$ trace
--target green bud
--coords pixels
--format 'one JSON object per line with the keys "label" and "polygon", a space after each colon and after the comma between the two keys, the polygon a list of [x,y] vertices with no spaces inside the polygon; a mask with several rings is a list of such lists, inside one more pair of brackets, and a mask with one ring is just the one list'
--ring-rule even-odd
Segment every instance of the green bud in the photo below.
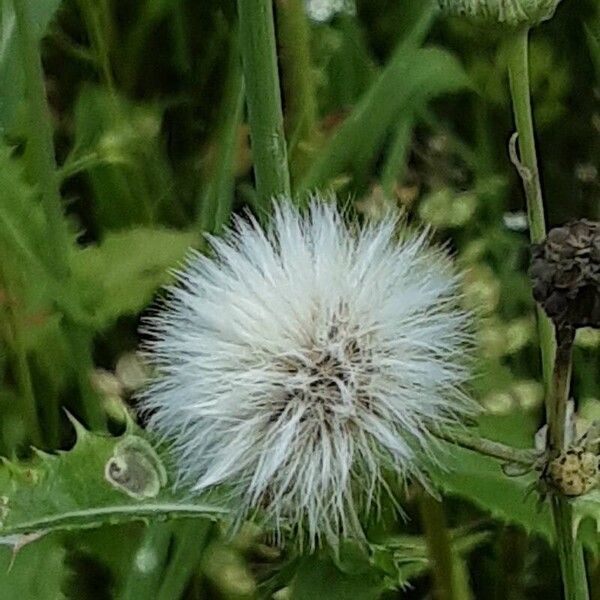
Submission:
{"label": "green bud", "polygon": [[534,26],[543,21],[550,19],[554,14],[560,0],[438,0],[441,9],[451,15],[465,16],[481,22],[494,23],[513,28],[528,27]]}

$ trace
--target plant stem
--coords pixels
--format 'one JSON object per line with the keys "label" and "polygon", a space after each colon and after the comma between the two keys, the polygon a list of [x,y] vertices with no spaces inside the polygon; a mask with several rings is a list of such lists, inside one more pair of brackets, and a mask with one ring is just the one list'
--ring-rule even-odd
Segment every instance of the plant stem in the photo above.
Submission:
{"label": "plant stem", "polygon": [[[529,29],[525,28],[508,39],[510,84],[519,142],[520,156],[518,167],[525,188],[531,241],[536,244],[542,241],[546,234],[543,199],[537,159],[530,91],[528,45]],[[552,452],[560,452],[565,446],[566,415],[571,365],[571,349],[567,348],[568,340],[562,340],[562,331],[558,335],[561,346],[554,362],[555,346],[552,325],[539,305],[537,309],[538,324],[546,398],[546,412],[549,434],[549,444]],[[552,509],[566,600],[588,600],[588,591],[582,546],[575,540],[571,508],[566,499],[556,496],[552,500]]]}
{"label": "plant stem", "polygon": [[210,169],[212,174],[202,192],[201,203],[198,217],[200,231],[218,234],[227,223],[231,214],[235,190],[235,165],[238,148],[238,139],[243,112],[244,89],[239,58],[239,48],[236,35],[232,35],[229,66],[225,90],[225,96],[220,117],[220,123],[216,136],[216,149],[214,163]]}
{"label": "plant stem", "polygon": [[291,133],[290,160],[294,173],[302,172],[311,153],[314,149],[320,136],[317,125],[318,117],[318,106],[316,94],[314,73],[312,65],[310,47],[310,29],[303,0],[276,0],[278,35],[281,50],[280,55],[286,110],[285,116],[287,131]]}
{"label": "plant stem", "polygon": [[414,111],[409,111],[399,116],[399,122],[393,135],[394,135],[384,167],[381,178],[381,184],[388,198],[393,198],[397,182],[402,181],[407,167],[407,159],[409,154],[413,132],[416,122]]}
{"label": "plant stem", "polygon": [[7,343],[11,346],[14,353],[14,363],[15,377],[22,403],[21,410],[24,421],[27,425],[28,441],[41,448],[43,438],[37,411],[37,406],[26,348],[21,333],[21,321],[18,309],[17,300],[11,292],[9,278],[0,264],[0,286],[5,295],[5,303],[6,309],[5,314],[0,313],[5,325]]}
{"label": "plant stem", "polygon": [[430,560],[430,567],[433,583],[433,599],[438,600],[459,600],[455,590],[454,558],[445,516],[443,505],[424,490],[421,490],[419,496],[419,507],[421,522],[424,532]]}
{"label": "plant stem", "polygon": [[464,448],[498,460],[504,462],[533,468],[533,466],[538,454],[535,450],[524,450],[508,446],[504,444],[457,431],[451,431],[451,432],[439,430],[435,434],[437,438]]}
{"label": "plant stem", "polygon": [[[530,89],[528,39],[530,30],[526,28],[512,35],[508,41],[509,78],[520,153],[520,163],[519,170],[525,190],[531,243],[540,243],[546,236],[546,228],[543,199],[537,157]],[[549,396],[555,347],[552,324],[539,305],[537,311],[537,319],[542,359],[543,375],[547,399]],[[547,405],[547,418],[549,413]]]}
{"label": "plant stem", "polygon": [[156,600],[168,600],[182,597],[192,575],[198,571],[198,567],[211,536],[214,525],[213,521],[206,520],[197,522],[187,521],[174,524],[174,549],[170,560],[163,574]]}
{"label": "plant stem", "polygon": [[[25,77],[25,83],[28,133],[26,154],[30,179],[37,184],[40,191],[47,224],[46,231],[53,251],[47,259],[54,277],[69,293],[76,294],[75,288],[72,284],[69,262],[69,255],[71,243],[68,227],[64,216],[54,149],[51,113],[47,102],[41,57],[40,46],[34,35],[34,22],[31,11],[32,1],[13,0],[18,35]],[[73,349],[74,369],[78,376],[84,409],[92,418],[89,424],[94,427],[100,427],[104,420],[101,409],[92,392],[86,368],[93,364],[91,349],[91,336],[82,333],[69,316],[65,315],[64,321],[67,335]]]}
{"label": "plant stem", "polygon": [[141,542],[133,558],[133,563],[129,569],[127,578],[118,600],[134,600],[142,598],[156,598],[162,579],[162,575],[168,555],[169,545],[172,535],[173,523],[154,523],[147,526],[143,534]]}
{"label": "plant stem", "polygon": [[261,208],[268,212],[271,198],[283,195],[290,196],[291,192],[286,143],[284,135],[280,85],[277,60],[272,0],[238,0],[238,10],[241,50],[253,156],[254,170],[258,195]]}
{"label": "plant stem", "polygon": [[[574,533],[572,509],[566,498],[554,494],[551,500],[553,517],[557,536],[557,542],[562,572],[566,600],[585,600],[589,599],[584,556],[582,545],[575,540]],[[555,456],[568,446],[569,441],[567,412],[572,366],[572,351],[574,339],[574,331],[569,328],[556,328],[557,349],[554,369],[550,408],[550,417],[548,423],[548,440],[550,456]]]}
{"label": "plant stem", "polygon": [[550,415],[548,422],[548,436],[549,448],[551,452],[559,453],[566,448],[569,442],[567,416],[567,411],[572,368],[572,351],[574,340],[574,331],[569,328],[557,328],[556,333],[557,347],[549,405]]}
{"label": "plant stem", "polygon": [[110,91],[114,92],[115,87],[113,74],[110,60],[109,41],[111,30],[109,12],[110,8],[106,0],[79,0],[78,4],[84,20],[94,55],[98,66],[105,84]]}
{"label": "plant stem", "polygon": [[48,257],[54,270],[54,275],[63,278],[68,274],[68,235],[63,217],[63,211],[55,161],[51,114],[47,103],[41,57],[38,41],[34,35],[33,19],[31,13],[31,1],[13,0],[19,42],[25,76],[25,84],[28,134],[26,154],[30,178],[39,185],[48,226],[47,230],[53,250],[52,256]]}

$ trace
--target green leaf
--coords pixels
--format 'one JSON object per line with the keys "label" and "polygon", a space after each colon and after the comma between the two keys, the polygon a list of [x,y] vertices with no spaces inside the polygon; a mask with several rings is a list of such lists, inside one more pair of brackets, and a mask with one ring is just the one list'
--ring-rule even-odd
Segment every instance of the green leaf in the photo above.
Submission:
{"label": "green leaf", "polygon": [[538,500],[538,495],[533,487],[538,475],[534,473],[516,477],[509,477],[503,472],[499,461],[459,447],[444,443],[444,468],[438,468],[432,474],[433,481],[447,494],[459,496],[468,500],[500,521],[522,526],[528,533],[537,533],[548,539],[552,539],[553,531],[548,503],[543,503]]}
{"label": "green leaf", "polygon": [[76,423],[77,439],[75,446],[69,451],[51,455],[39,452],[29,463],[14,463],[6,461],[0,468],[0,536],[87,528],[133,521],[172,518],[220,518],[228,513],[224,504],[191,495],[189,490],[173,491],[174,478],[167,474],[162,460],[147,440],[130,430],[118,438],[89,433]]}
{"label": "green leaf", "polygon": [[75,148],[67,160],[64,169],[69,173],[84,171],[90,183],[93,197],[92,206],[100,228],[117,229],[162,222],[172,225],[181,224],[186,221],[174,192],[175,185],[171,168],[164,151],[160,134],[162,119],[162,108],[155,104],[136,104],[105,89],[88,85],[80,93],[75,110]]}
{"label": "green leaf", "polygon": [[374,600],[380,597],[385,588],[382,574],[372,569],[353,574],[345,573],[338,569],[332,560],[325,556],[313,555],[302,561],[294,579],[291,596],[292,600],[313,600],[317,598],[324,600],[343,600],[350,598],[357,600]]}
{"label": "green leaf", "polygon": [[[24,84],[23,65],[19,50],[16,27],[16,22],[13,4],[13,0],[1,0],[0,17],[0,88],[2,92],[0,96],[0,132],[9,131],[14,125],[19,106],[24,96]],[[31,6],[33,24],[36,37],[41,40],[49,24],[60,6],[61,0],[17,0],[23,2],[29,2]]]}
{"label": "green leaf", "polygon": [[72,258],[72,268],[75,279],[79,282],[82,301],[99,329],[108,326],[122,315],[135,315],[148,304],[156,290],[168,280],[168,270],[176,266],[181,262],[189,248],[197,240],[197,236],[193,233],[162,229],[139,228],[108,234],[100,245],[88,247],[75,253]]}
{"label": "green leaf", "polygon": [[62,600],[66,598],[61,590],[65,573],[63,565],[65,552],[56,536],[49,535],[33,543],[28,544],[18,550],[6,545],[0,550],[0,597],[4,600]]}
{"label": "green leaf", "polygon": [[403,111],[413,112],[414,108],[421,108],[430,99],[441,94],[460,91],[470,86],[470,80],[455,56],[439,48],[415,49],[405,43],[400,46],[385,69],[315,160],[301,184],[301,189],[306,190],[326,186],[335,178],[350,171],[361,175],[367,172],[383,146],[390,129]]}

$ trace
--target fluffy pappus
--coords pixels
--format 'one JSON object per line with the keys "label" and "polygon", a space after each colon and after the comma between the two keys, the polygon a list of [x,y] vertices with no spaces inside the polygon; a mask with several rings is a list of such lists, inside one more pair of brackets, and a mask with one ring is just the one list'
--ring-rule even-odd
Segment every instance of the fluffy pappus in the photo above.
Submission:
{"label": "fluffy pappus", "polygon": [[396,474],[401,480],[427,481],[427,468],[440,452],[434,436],[436,429],[459,423],[473,408],[460,388],[469,374],[465,362],[470,317],[458,307],[458,278],[445,251],[430,245],[428,233],[410,233],[395,214],[364,226],[347,225],[334,204],[315,198],[305,212],[284,201],[277,202],[266,232],[253,218],[237,219],[233,229],[220,238],[211,236],[212,256],[192,253],[160,309],[145,324],[145,353],[159,374],[141,396],[141,405],[150,414],[149,426],[170,441],[181,479],[199,492],[224,483],[235,500],[240,520],[259,510],[278,532],[289,526],[313,547],[323,539],[334,544],[343,536],[362,537],[362,519],[377,502],[382,489],[389,491],[383,472]]}

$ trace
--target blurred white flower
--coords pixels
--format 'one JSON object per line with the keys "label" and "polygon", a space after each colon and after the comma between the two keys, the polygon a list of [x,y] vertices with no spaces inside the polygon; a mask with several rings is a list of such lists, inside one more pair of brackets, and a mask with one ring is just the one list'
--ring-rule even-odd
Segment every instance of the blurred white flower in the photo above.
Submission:
{"label": "blurred white flower", "polygon": [[325,22],[331,20],[337,13],[345,13],[353,15],[356,11],[355,0],[304,0],[308,17],[317,22]]}
{"label": "blurred white flower", "polygon": [[445,253],[429,246],[427,233],[409,234],[393,214],[361,228],[345,225],[335,206],[315,198],[304,214],[285,202],[278,204],[266,234],[254,220],[236,220],[235,228],[222,239],[210,238],[215,257],[192,255],[163,307],[146,325],[147,355],[160,374],[142,396],[142,406],[150,413],[150,426],[171,441],[181,477],[198,491],[225,483],[240,507],[239,520],[256,510],[268,516],[278,533],[282,527],[294,528],[313,548],[322,538],[335,544],[341,536],[362,536],[361,519],[378,500],[381,490],[390,491],[382,471],[425,482],[427,467],[436,457],[435,429],[459,422],[472,408],[460,387],[467,375],[464,358],[469,317],[457,307],[457,278]]}

